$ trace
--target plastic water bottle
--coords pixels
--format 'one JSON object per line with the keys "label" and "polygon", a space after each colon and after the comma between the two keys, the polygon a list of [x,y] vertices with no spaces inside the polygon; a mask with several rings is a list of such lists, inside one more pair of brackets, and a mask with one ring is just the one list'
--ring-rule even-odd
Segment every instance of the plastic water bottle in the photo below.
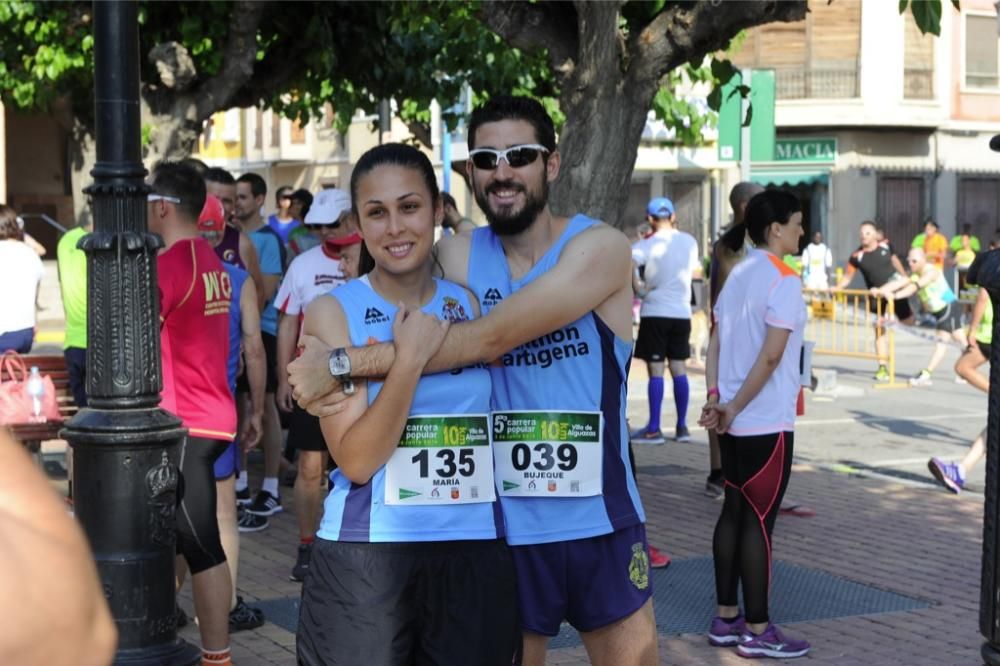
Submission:
{"label": "plastic water bottle", "polygon": [[43,380],[37,366],[32,366],[27,384],[27,390],[32,399],[34,419],[39,420],[43,419],[42,412],[42,402],[45,390]]}

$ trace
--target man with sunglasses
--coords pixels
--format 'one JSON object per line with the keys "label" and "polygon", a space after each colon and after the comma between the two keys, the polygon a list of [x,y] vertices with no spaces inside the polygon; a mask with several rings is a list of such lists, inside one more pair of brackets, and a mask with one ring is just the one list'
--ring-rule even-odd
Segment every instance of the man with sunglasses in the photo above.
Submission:
{"label": "man with sunglasses", "polygon": [[187,430],[178,458],[185,490],[177,510],[177,547],[192,575],[192,586],[199,617],[203,661],[230,665],[229,617],[232,581],[221,539],[216,513],[217,493],[213,466],[235,437],[237,422],[234,400],[227,384],[227,359],[229,351],[229,318],[233,294],[230,278],[209,244],[199,237],[197,222],[206,198],[205,185],[198,172],[178,162],[161,162],[154,167],[150,180],[152,192],[148,197],[149,231],[160,235],[165,245],[157,257],[163,387],[161,407],[179,416]]}
{"label": "man with sunglasses", "polygon": [[[631,251],[622,232],[582,215],[556,217],[548,207],[548,186],[557,178],[561,163],[551,119],[539,103],[524,97],[494,97],[470,117],[467,175],[490,227],[442,238],[436,254],[446,278],[468,286],[479,300],[484,317],[450,326],[446,342],[425,370],[429,373],[491,361],[496,476],[517,574],[524,641],[524,665],[543,665],[549,637],[556,635],[564,618],[580,631],[593,664],[642,665],[658,663],[644,516],[628,457],[628,433],[625,420],[626,367],[631,353]],[[336,380],[327,367],[333,352],[338,377],[386,375],[395,354],[391,344],[333,351],[307,335],[302,356],[288,367],[297,400],[314,414],[334,414],[341,410]]]}
{"label": "man with sunglasses", "polygon": [[342,247],[362,242],[351,222],[351,199],[348,193],[338,189],[325,189],[316,194],[304,224],[321,242],[292,260],[278,290],[275,301],[280,315],[277,340],[278,385],[276,399],[279,408],[291,414],[285,457],[291,460],[297,448],[299,452],[298,470],[294,487],[295,504],[300,540],[296,564],[289,579],[301,583],[307,573],[322,499],[322,484],[329,456],[318,418],[295,405],[284,369],[293,358],[306,307],[315,297],[326,294],[347,280],[340,269]]}
{"label": "man with sunglasses", "polygon": [[280,186],[276,192],[276,202],[277,208],[274,214],[270,215],[267,220],[268,225],[279,237],[283,245],[287,247],[290,234],[300,226],[300,221],[291,213],[293,188],[289,186]]}

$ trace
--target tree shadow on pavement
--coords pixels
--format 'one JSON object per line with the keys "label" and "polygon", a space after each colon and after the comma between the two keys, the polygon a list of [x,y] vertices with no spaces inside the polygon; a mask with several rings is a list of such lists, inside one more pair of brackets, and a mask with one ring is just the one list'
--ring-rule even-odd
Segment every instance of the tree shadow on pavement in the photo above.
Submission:
{"label": "tree shadow on pavement", "polygon": [[952,426],[954,422],[944,422],[943,426],[932,425],[926,422],[915,421],[905,417],[897,418],[861,410],[847,410],[848,414],[854,418],[858,423],[878,432],[902,436],[912,439],[930,441],[954,442],[966,445],[971,441],[967,437],[956,434]]}

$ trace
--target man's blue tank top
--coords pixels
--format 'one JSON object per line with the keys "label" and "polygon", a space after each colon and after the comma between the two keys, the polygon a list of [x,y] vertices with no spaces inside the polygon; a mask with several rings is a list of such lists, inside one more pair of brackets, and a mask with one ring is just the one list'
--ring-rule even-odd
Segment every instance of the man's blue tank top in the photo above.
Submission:
{"label": "man's blue tank top", "polygon": [[[504,524],[499,501],[441,506],[385,505],[385,469],[384,465],[363,485],[351,483],[337,468],[331,475],[332,488],[325,501],[323,518],[317,535],[326,540],[357,542],[413,542],[494,539],[504,536]],[[491,387],[489,371],[482,367],[468,367],[460,370],[423,376],[418,383],[409,415],[485,414],[489,412]],[[340,303],[346,315],[352,346],[363,346],[392,340],[392,324],[398,308],[376,293],[365,276],[335,288],[331,293]],[[425,313],[455,321],[470,319],[473,312],[467,292],[457,284],[436,279],[437,290],[430,302],[421,309]],[[368,402],[373,403],[384,382],[369,380],[368,385]]]}
{"label": "man's blue tank top", "polygon": [[[543,543],[599,536],[646,521],[629,461],[629,438],[625,419],[626,407],[627,370],[633,344],[618,337],[593,311],[577,321],[508,352],[491,366],[494,410],[543,410],[598,411],[603,413],[602,495],[579,498],[543,498],[501,497],[507,528],[507,540],[512,545]],[[521,280],[512,281],[503,246],[488,227],[474,229],[468,267],[468,285],[479,300],[483,316],[504,299],[554,268],[567,241],[598,222],[580,214],[570,220],[564,233]]]}
{"label": "man's blue tank top", "polygon": [[229,276],[232,287],[232,294],[229,315],[229,352],[227,360],[227,378],[230,391],[235,394],[237,371],[238,371],[242,337],[240,298],[242,288],[249,275],[247,271],[233,264],[222,262],[225,269]]}

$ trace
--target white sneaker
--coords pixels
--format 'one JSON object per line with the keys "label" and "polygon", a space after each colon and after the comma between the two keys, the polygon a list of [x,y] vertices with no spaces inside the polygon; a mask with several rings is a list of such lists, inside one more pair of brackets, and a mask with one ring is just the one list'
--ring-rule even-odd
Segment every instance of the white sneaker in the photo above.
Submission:
{"label": "white sneaker", "polygon": [[909,383],[912,386],[930,386],[933,384],[930,373],[926,370],[923,370],[914,377],[910,378]]}

